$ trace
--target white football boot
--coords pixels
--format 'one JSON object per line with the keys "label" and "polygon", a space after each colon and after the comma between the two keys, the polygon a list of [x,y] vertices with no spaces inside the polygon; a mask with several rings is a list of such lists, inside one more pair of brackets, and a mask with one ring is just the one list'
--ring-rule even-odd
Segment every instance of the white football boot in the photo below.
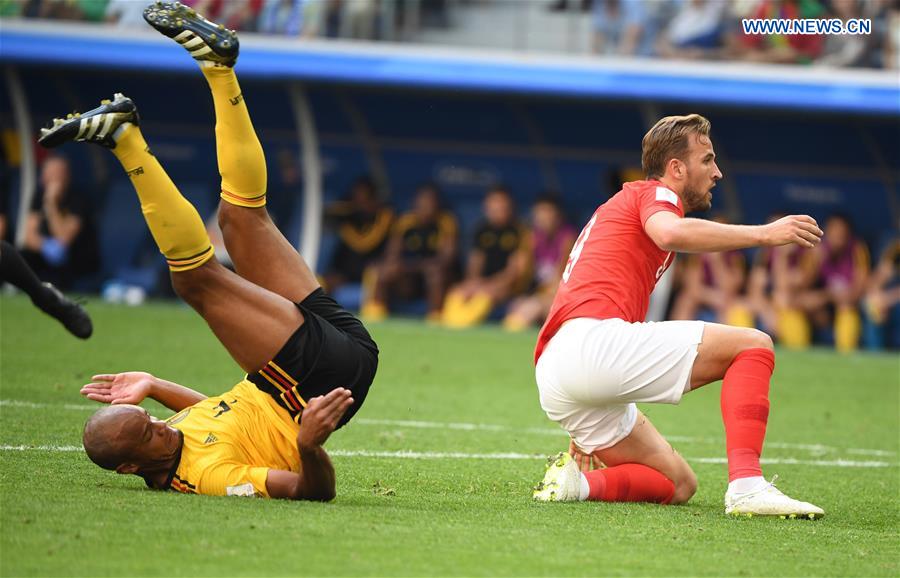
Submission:
{"label": "white football boot", "polygon": [[534,501],[550,502],[579,501],[580,497],[582,473],[574,459],[566,452],[562,452],[555,456],[549,458],[545,475],[542,481],[534,488],[533,497]]}
{"label": "white football boot", "polygon": [[793,499],[786,495],[775,487],[776,475],[771,482],[767,482],[759,489],[745,493],[738,493],[726,492],[725,499],[725,513],[734,516],[778,516],[783,519],[793,519],[797,518],[816,519],[824,516],[824,510],[810,503]]}

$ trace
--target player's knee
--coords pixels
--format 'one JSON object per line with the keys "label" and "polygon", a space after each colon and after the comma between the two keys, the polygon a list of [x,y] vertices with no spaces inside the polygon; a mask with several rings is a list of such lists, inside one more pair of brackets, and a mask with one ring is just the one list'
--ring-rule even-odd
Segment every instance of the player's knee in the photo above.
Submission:
{"label": "player's knee", "polygon": [[178,296],[187,303],[196,309],[202,303],[204,295],[208,293],[208,289],[212,284],[211,276],[215,274],[215,267],[216,261],[213,259],[200,267],[187,271],[171,274],[172,288]]}
{"label": "player's knee", "polygon": [[742,349],[750,349],[761,348],[770,350],[774,350],[774,346],[772,338],[766,333],[757,329],[748,328],[744,330],[744,334],[742,337]]}
{"label": "player's knee", "polygon": [[675,486],[675,491],[669,504],[683,504],[689,501],[696,492],[698,487],[698,481],[696,476],[690,468],[686,468],[673,482]]}

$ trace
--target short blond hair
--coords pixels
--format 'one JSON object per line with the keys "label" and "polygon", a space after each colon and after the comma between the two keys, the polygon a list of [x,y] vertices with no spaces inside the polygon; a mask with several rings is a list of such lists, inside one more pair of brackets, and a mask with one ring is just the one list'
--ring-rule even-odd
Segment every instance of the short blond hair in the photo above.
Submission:
{"label": "short blond hair", "polygon": [[660,119],[644,136],[642,142],[642,168],[647,178],[658,178],[664,175],[667,162],[674,157],[683,161],[689,147],[689,137],[692,133],[708,137],[710,133],[710,121],[699,114],[691,114],[684,116],[670,116]]}

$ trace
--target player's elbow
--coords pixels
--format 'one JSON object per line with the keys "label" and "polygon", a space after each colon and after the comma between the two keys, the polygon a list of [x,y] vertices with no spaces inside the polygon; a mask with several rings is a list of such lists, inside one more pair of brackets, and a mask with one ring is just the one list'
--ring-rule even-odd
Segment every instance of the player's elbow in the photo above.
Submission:
{"label": "player's elbow", "polygon": [[668,252],[675,252],[679,251],[683,244],[682,234],[678,228],[674,226],[669,226],[661,229],[654,240],[661,249]]}

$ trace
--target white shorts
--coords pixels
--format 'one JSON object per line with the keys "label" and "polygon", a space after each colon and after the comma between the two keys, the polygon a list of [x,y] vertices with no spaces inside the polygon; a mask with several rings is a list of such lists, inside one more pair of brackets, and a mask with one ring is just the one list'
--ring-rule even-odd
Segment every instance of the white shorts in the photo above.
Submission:
{"label": "white shorts", "polygon": [[632,323],[619,319],[578,318],[566,322],[548,343],[536,366],[536,378],[542,407],[550,419],[559,423],[583,451],[591,452],[613,446],[631,433],[637,417],[635,402],[677,404],[689,385],[692,368],[703,335],[704,321],[679,321]]}

